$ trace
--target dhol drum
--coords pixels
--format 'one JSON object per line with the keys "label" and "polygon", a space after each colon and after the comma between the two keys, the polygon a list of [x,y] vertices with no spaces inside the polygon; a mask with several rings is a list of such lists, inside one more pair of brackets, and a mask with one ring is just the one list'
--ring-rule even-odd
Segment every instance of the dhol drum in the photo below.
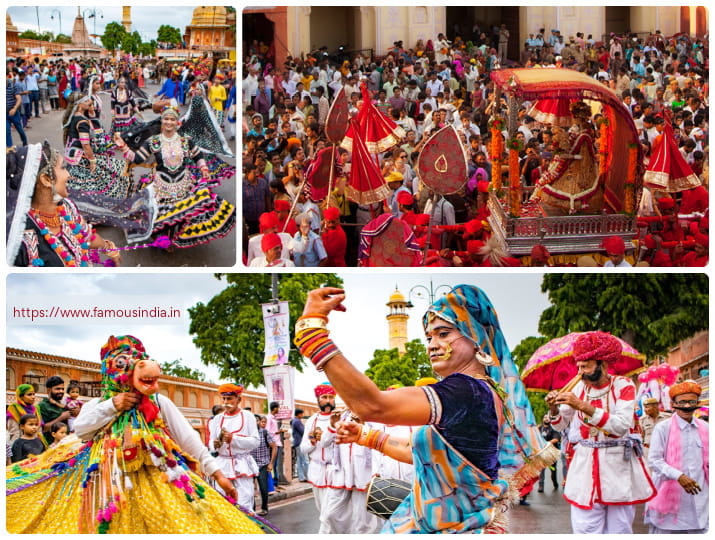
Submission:
{"label": "dhol drum", "polygon": [[397,508],[409,494],[412,488],[412,484],[403,480],[387,478],[383,478],[379,476],[375,476],[368,485],[366,506],[367,511],[385,520],[389,519]]}

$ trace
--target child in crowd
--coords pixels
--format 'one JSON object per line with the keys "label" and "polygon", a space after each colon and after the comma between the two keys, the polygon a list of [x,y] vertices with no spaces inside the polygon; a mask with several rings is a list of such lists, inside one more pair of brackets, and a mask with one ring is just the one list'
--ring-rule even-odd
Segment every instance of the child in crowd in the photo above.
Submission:
{"label": "child in crowd", "polygon": [[20,437],[14,441],[12,448],[12,456],[11,460],[13,463],[21,461],[31,456],[41,454],[45,449],[44,442],[38,437],[38,433],[40,426],[39,421],[36,415],[26,414],[20,418],[19,425],[22,433]]}
{"label": "child in crowd", "polygon": [[73,425],[76,417],[78,415],[83,403],[79,398],[80,394],[80,386],[76,383],[69,383],[67,390],[67,394],[63,400],[63,404],[66,410],[70,411],[71,415],[67,422],[67,433],[70,433],[74,431]]}
{"label": "child in crowd", "polygon": [[51,435],[53,441],[50,447],[53,447],[58,445],[60,441],[68,435],[68,425],[63,422],[57,422],[52,425],[50,429]]}

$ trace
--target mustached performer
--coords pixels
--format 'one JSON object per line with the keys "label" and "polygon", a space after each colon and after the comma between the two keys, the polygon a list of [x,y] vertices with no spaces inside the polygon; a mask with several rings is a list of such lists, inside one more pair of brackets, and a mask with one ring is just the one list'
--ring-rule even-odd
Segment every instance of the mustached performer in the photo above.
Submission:
{"label": "mustached performer", "polygon": [[575,453],[569,469],[563,496],[571,505],[571,517],[573,534],[631,533],[636,505],[654,498],[655,488],[642,458],[642,441],[636,431],[634,412],[635,406],[635,385],[628,377],[610,375],[606,369],[619,358],[623,346],[613,335],[603,332],[588,332],[578,338],[574,345],[573,354],[581,379],[570,392],[551,391],[545,398],[550,410],[552,428],[558,431],[568,430],[568,439],[575,447]]}

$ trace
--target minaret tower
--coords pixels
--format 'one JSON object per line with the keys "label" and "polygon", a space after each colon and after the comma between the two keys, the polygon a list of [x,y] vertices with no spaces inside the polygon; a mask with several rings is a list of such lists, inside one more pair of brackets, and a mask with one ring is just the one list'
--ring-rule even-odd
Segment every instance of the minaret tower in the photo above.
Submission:
{"label": "minaret tower", "polygon": [[385,317],[388,321],[389,331],[389,349],[397,348],[400,355],[405,354],[405,344],[408,340],[408,336],[407,325],[409,316],[406,310],[408,307],[412,307],[406,300],[396,287],[387,304],[390,313]]}
{"label": "minaret tower", "polygon": [[131,6],[122,6],[122,24],[126,32],[129,33],[131,32]]}

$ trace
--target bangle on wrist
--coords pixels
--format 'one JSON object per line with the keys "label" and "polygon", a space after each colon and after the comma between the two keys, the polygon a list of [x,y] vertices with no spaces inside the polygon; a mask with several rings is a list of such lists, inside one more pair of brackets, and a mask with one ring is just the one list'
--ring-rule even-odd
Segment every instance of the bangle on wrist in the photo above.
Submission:
{"label": "bangle on wrist", "polygon": [[319,328],[327,331],[327,320],[323,318],[313,317],[300,317],[297,321],[295,326],[295,330],[296,336],[304,330],[315,328]]}

